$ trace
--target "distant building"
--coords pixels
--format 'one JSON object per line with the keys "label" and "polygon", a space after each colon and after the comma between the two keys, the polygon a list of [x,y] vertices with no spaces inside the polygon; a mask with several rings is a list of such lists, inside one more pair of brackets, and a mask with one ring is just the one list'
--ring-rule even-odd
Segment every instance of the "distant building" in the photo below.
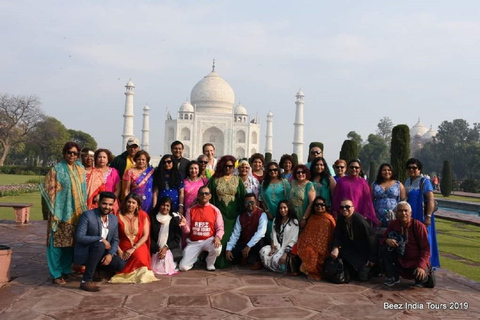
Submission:
{"label": "distant building", "polygon": [[428,142],[432,142],[433,137],[438,133],[430,126],[429,130],[424,124],[420,122],[419,118],[418,121],[410,130],[411,155],[414,155],[419,149],[423,148],[424,144]]}

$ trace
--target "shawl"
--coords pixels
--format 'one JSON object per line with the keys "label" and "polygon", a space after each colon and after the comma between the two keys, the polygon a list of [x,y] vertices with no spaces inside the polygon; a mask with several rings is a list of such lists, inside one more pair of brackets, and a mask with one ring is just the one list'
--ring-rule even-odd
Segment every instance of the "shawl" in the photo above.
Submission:
{"label": "shawl", "polygon": [[159,248],[163,248],[167,243],[168,239],[169,227],[170,222],[172,218],[170,215],[163,215],[159,212],[156,216],[156,220],[161,224],[158,236],[157,245],[158,243]]}

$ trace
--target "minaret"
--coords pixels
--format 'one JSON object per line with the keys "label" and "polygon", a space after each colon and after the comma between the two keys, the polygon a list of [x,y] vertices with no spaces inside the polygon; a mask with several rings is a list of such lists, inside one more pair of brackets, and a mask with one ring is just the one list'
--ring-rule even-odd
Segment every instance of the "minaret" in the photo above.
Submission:
{"label": "minaret", "polygon": [[269,153],[273,155],[273,113],[271,112],[270,111],[267,115],[267,120],[266,137],[265,135],[266,139],[265,153]]}
{"label": "minaret", "polygon": [[135,95],[134,90],[135,86],[131,80],[126,84],[126,91],[125,93],[126,97],[125,102],[124,121],[123,132],[122,137],[123,139],[121,151],[125,150],[127,141],[130,137],[134,137],[133,130],[134,119],[133,108],[134,110],[133,96]]}
{"label": "minaret", "polygon": [[143,109],[143,118],[142,137],[141,148],[146,151],[149,152],[149,111],[150,109],[147,103]]}
{"label": "minaret", "polygon": [[294,130],[293,152],[297,155],[299,163],[303,163],[303,158],[304,140],[303,136],[304,130],[304,111],[303,113],[304,105],[304,96],[303,91],[299,90],[296,95],[296,102],[295,100],[296,108]]}

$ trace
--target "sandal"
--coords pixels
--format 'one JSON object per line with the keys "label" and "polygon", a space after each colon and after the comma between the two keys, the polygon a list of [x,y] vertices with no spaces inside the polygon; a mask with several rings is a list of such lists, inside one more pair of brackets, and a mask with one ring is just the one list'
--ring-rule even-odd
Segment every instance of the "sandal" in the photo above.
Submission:
{"label": "sandal", "polygon": [[62,285],[66,284],[66,281],[61,277],[54,279],[52,281],[53,284]]}

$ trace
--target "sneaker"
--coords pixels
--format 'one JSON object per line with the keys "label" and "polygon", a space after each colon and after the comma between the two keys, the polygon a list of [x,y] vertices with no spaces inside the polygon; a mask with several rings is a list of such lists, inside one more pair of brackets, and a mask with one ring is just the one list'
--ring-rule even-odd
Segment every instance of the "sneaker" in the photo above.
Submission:
{"label": "sneaker", "polygon": [[391,277],[387,277],[384,282],[384,285],[391,287],[400,282],[399,278]]}
{"label": "sneaker", "polygon": [[206,269],[208,271],[215,271],[216,269],[214,265],[210,266],[207,266]]}
{"label": "sneaker", "polygon": [[82,282],[80,285],[80,289],[85,291],[92,292],[98,292],[100,290],[93,281],[85,281],[87,282]]}

